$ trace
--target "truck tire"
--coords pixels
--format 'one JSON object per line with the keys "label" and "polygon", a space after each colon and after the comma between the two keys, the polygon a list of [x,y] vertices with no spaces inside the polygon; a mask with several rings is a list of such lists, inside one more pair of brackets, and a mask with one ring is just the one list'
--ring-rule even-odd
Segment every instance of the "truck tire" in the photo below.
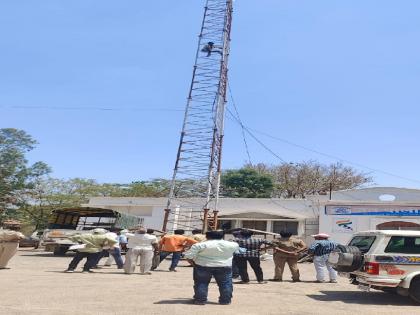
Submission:
{"label": "truck tire", "polygon": [[68,248],[66,247],[57,246],[54,250],[53,253],[56,256],[64,256],[68,250]]}
{"label": "truck tire", "polygon": [[351,265],[346,265],[346,266],[338,264],[333,268],[339,272],[352,272],[357,270],[361,268],[363,264],[363,256],[361,252],[358,247],[352,246],[350,246],[338,245],[334,251],[337,252],[345,254],[351,254],[352,256],[352,261]]}
{"label": "truck tire", "polygon": [[418,277],[414,279],[411,282],[409,290],[409,294],[410,298],[414,300],[415,302],[420,303],[420,278]]}

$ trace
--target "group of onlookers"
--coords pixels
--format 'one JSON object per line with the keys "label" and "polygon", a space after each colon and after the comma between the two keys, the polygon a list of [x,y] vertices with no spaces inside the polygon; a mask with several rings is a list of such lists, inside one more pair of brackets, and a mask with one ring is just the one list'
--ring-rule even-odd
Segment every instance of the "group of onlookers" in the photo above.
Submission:
{"label": "group of onlookers", "polygon": [[[308,248],[302,240],[294,238],[291,233],[284,231],[280,233],[281,237],[271,241],[261,238],[252,237],[252,231],[240,229],[232,232],[234,238],[228,241],[224,240],[224,230],[210,231],[204,235],[200,230],[193,230],[191,236],[186,236],[184,230],[175,230],[173,234],[165,234],[158,240],[157,236],[153,235],[154,230],[139,227],[132,232],[126,230],[111,232],[101,228],[94,229],[89,233],[74,235],[70,239],[78,243],[76,253],[65,272],[73,272],[81,261],[86,258],[83,268],[83,272],[92,272],[92,269],[97,268],[102,257],[110,256],[104,265],[111,265],[113,257],[118,269],[124,269],[125,274],[133,274],[139,262],[140,274],[149,275],[167,256],[172,255],[169,271],[175,272],[178,264],[183,255],[193,268],[194,292],[193,302],[200,305],[205,304],[207,298],[208,286],[213,276],[220,290],[219,304],[230,304],[233,290],[232,278],[240,277],[238,284],[248,284],[250,280],[247,270],[248,263],[254,271],[258,284],[266,284],[260,264],[261,250],[272,249],[275,267],[274,278],[269,281],[282,282],[284,269],[287,263],[292,275],[292,282],[300,282],[300,276],[298,266],[298,260],[302,252],[306,251],[312,256],[316,272],[316,282],[325,282],[324,269],[328,270],[329,282],[337,283],[337,272],[328,264],[328,256],[336,248],[337,244],[329,240],[329,235],[322,233],[313,236],[316,241]],[[0,269],[6,268],[8,262],[17,250],[19,240],[25,237],[19,231],[0,229]],[[127,250],[125,263],[120,253],[122,248]]]}
{"label": "group of onlookers", "polygon": [[[224,231],[211,231],[206,233],[206,241],[194,244],[184,255],[194,266],[193,278],[194,282],[194,292],[193,303],[203,306],[207,300],[208,288],[211,278],[214,277],[219,288],[219,304],[226,305],[231,303],[233,289],[232,274],[235,269],[241,278],[240,284],[249,284],[247,269],[248,262],[254,271],[259,284],[265,283],[260,263],[260,252],[263,245],[266,249],[270,248],[274,251],[275,275],[272,281],[282,281],[284,266],[288,264],[292,274],[292,282],[301,282],[297,264],[300,253],[307,250],[307,246],[303,241],[291,237],[291,233],[285,231],[281,233],[281,238],[270,241],[259,238],[252,238],[252,231],[243,230],[234,232],[235,238],[231,241],[224,241]],[[337,274],[328,263],[328,255],[338,244],[328,240],[329,235],[321,233],[313,236],[316,240],[308,249],[308,253],[314,256],[314,262],[317,274],[317,282],[324,282],[323,268],[328,268],[331,283],[336,281]]]}

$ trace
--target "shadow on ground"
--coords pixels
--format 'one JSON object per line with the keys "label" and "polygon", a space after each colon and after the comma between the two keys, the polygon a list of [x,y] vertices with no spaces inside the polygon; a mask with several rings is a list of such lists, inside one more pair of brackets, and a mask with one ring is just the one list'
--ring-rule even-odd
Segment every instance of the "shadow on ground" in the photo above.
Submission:
{"label": "shadow on ground", "polygon": [[[177,299],[163,300],[155,302],[153,303],[156,304],[181,304],[194,305],[194,303],[192,299],[183,298],[179,298]],[[206,302],[206,304],[210,304],[219,305],[219,303],[213,302]]]}
{"label": "shadow on ground", "polygon": [[417,306],[410,298],[394,294],[383,292],[378,291],[374,292],[352,291],[320,291],[321,295],[314,295],[316,294],[307,295],[308,297],[318,301],[323,301],[327,302],[336,301],[340,301],[344,303],[354,304],[373,305],[381,305],[404,306]]}

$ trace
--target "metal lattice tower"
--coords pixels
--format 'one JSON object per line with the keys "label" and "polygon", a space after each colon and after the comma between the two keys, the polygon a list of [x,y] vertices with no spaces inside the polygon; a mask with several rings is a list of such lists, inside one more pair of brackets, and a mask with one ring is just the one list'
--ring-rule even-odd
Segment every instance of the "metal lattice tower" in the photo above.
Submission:
{"label": "metal lattice tower", "polygon": [[[232,14],[232,0],[207,0],[199,38],[192,78],[185,113],[179,145],[163,227],[164,231],[180,228],[185,230],[214,228],[217,223],[217,206],[219,193],[223,136],[227,85],[227,69],[230,46],[230,37]],[[204,52],[209,42],[215,43],[210,52]]]}

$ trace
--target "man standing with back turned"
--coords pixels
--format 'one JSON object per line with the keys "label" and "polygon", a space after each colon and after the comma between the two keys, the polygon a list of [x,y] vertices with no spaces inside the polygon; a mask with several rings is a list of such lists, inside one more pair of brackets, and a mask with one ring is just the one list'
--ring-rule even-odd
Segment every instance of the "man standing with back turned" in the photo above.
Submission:
{"label": "man standing with back turned", "polygon": [[160,261],[162,262],[168,255],[172,254],[172,259],[169,271],[174,272],[176,271],[176,268],[181,258],[182,252],[186,248],[198,242],[185,236],[184,235],[185,231],[181,229],[177,229],[179,230],[175,230],[173,235],[164,235],[160,241],[159,246],[160,244]]}
{"label": "man standing with back turned", "polygon": [[274,279],[269,280],[282,282],[283,273],[286,262],[287,263],[291,272],[293,282],[300,282],[300,276],[298,266],[298,259],[299,253],[307,248],[305,243],[301,240],[292,238],[292,233],[283,230],[280,234],[281,238],[273,240],[274,248],[274,253],[273,257],[275,265],[275,274]]}
{"label": "man standing with back turned", "polygon": [[336,247],[337,243],[329,240],[329,235],[324,233],[320,233],[315,235],[311,235],[315,238],[315,242],[309,247],[308,253],[314,255],[313,261],[316,272],[316,282],[321,283],[325,282],[324,273],[325,269],[329,270],[328,271],[329,277],[331,283],[337,283],[337,273],[332,267],[328,261],[329,255]]}
{"label": "man standing with back turned", "polygon": [[206,233],[207,240],[193,245],[190,250],[185,253],[185,257],[194,265],[194,271],[193,275],[194,281],[194,304],[200,305],[204,305],[207,300],[208,291],[208,287],[212,277],[214,277],[219,288],[220,295],[219,298],[219,303],[223,305],[227,305],[231,303],[233,289],[232,280],[232,261],[233,253],[239,249],[239,244],[223,240],[224,232],[217,229],[217,231],[210,231]]}

